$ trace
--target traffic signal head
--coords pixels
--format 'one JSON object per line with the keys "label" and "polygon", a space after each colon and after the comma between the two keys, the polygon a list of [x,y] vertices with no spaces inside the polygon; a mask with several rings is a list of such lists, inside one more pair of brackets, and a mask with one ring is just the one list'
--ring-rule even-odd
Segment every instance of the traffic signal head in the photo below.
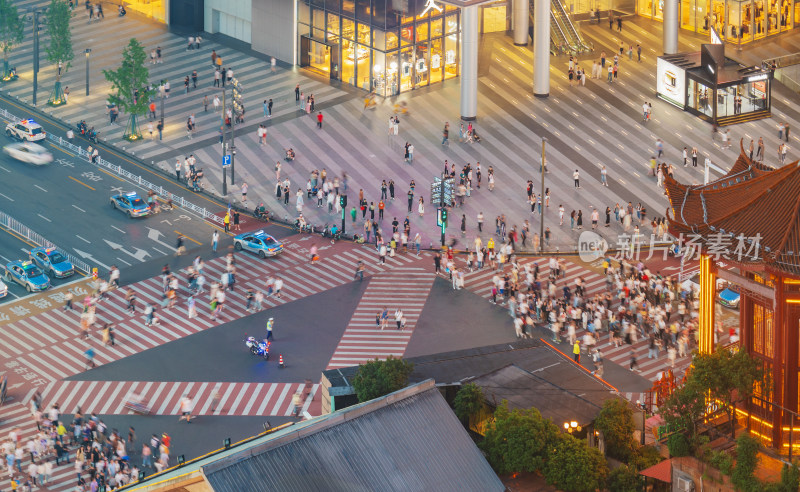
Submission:
{"label": "traffic signal head", "polygon": [[447,210],[446,208],[442,208],[441,211],[441,219],[442,223],[446,224],[447,220]]}
{"label": "traffic signal head", "polygon": [[346,207],[347,205],[347,195],[343,195],[345,194],[339,196],[339,203],[341,207]]}

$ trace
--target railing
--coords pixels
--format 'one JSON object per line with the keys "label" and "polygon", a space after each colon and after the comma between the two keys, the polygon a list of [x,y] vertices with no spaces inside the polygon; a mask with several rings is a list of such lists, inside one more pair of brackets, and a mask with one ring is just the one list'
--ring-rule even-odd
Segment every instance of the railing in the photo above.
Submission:
{"label": "railing", "polygon": [[[192,211],[205,219],[212,221],[218,224],[223,224],[223,219],[205,208],[192,203],[180,196],[172,193],[162,187],[143,179],[141,176],[130,173],[121,167],[105,160],[100,156],[92,163],[91,155],[88,151],[66,139],[47,133],[48,140],[59,147],[66,149],[88,162],[108,170],[148,190],[151,190],[158,195],[163,198],[171,200],[176,205],[188,210]],[[0,108],[0,115],[10,121],[18,121],[21,119],[5,110]]]}
{"label": "railing", "polygon": [[[98,157],[94,162],[95,165],[102,167],[148,190],[151,190],[161,197],[171,200],[175,204],[181,207],[196,213],[205,219],[210,220],[219,224],[223,224],[223,219],[204,208],[194,204],[186,200],[180,196],[172,193],[162,187],[145,180],[140,176],[129,172],[119,166]],[[84,149],[59,136],[48,134],[48,140],[61,147],[69,150],[79,156],[84,158],[88,162],[92,163],[91,154]]]}
{"label": "railing", "polygon": [[793,53],[795,54],[786,55],[778,57],[762,60],[762,68],[780,68],[798,64],[800,64],[800,53]]}
{"label": "railing", "polygon": [[88,275],[91,271],[91,267],[87,264],[73,255],[60,248],[56,245],[4,212],[0,211],[0,223],[3,227],[12,231],[34,243],[39,246],[54,248],[65,254],[74,267],[82,271]]}
{"label": "railing", "polygon": [[795,93],[800,93],[800,84],[792,78],[785,74],[781,69],[774,70],[774,79],[785,85],[788,88]]}

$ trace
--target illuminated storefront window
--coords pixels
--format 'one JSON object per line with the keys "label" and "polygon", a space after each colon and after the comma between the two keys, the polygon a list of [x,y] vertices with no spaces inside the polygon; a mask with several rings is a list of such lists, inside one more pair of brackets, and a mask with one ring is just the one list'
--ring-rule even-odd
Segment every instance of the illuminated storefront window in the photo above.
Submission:
{"label": "illuminated storefront window", "polygon": [[[684,0],[679,2],[680,16],[680,26],[684,29],[705,34],[713,27],[722,39],[729,43],[740,44],[785,32],[795,27],[800,20],[800,0],[793,2],[789,0]],[[637,13],[642,16],[663,21],[663,0],[637,0]]]}
{"label": "illuminated storefront window", "polygon": [[134,0],[130,1],[124,1],[125,9],[137,12],[160,22],[166,22],[166,2],[163,0]]}
{"label": "illuminated storefront window", "polygon": [[391,0],[302,0],[298,5],[300,65],[367,91],[372,91],[381,96],[391,96],[458,76],[460,20],[459,9],[430,0],[406,0],[402,2]]}

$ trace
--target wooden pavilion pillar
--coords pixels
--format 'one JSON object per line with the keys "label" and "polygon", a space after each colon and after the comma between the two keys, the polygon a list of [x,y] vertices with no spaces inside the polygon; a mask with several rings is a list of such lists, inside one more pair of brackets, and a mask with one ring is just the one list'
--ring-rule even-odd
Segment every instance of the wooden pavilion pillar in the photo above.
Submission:
{"label": "wooden pavilion pillar", "polygon": [[716,276],[713,270],[710,257],[703,253],[700,258],[700,287],[698,335],[698,348],[700,353],[711,354],[714,350],[714,326],[715,314]]}

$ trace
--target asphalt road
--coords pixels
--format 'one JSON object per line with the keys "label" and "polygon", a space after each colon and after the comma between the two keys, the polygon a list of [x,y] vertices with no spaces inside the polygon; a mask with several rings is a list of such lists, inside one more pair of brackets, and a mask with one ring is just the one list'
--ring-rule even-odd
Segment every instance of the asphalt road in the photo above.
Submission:
{"label": "asphalt road", "polygon": [[[215,226],[192,213],[179,209],[133,220],[110,206],[110,195],[121,192],[134,191],[146,198],[145,189],[93,165],[49,143],[40,142],[50,149],[56,159],[48,166],[33,166],[15,160],[5,154],[0,154],[0,209],[45,238],[99,270],[102,275],[113,265],[117,265],[124,273],[126,268],[173,255],[178,233],[186,237],[185,246],[190,249],[208,246]],[[147,180],[185,197],[190,201],[216,211],[223,209],[205,197],[193,193],[167,178],[143,167],[121,155],[103,151],[104,158]],[[26,256],[23,251],[33,246],[18,239],[0,233],[0,258],[5,263]],[[65,129],[53,122],[37,117],[48,133],[64,135]],[[24,109],[0,98],[0,106],[19,116],[28,116]],[[0,138],[1,146],[14,142],[3,134]],[[21,295],[22,290],[14,289],[14,295]],[[3,128],[6,122],[1,119]]]}

